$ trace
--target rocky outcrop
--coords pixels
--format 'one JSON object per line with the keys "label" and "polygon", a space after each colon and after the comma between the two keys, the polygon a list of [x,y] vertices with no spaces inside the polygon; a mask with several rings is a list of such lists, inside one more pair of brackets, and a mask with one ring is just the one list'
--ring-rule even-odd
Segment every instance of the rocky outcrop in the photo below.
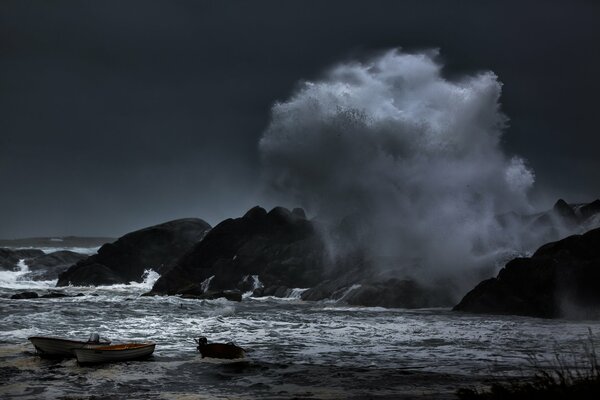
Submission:
{"label": "rocky outcrop", "polygon": [[466,295],[453,310],[481,313],[510,314],[550,318],[561,317],[600,317],[600,291],[597,286],[600,281],[600,227],[581,235],[574,235],[556,242],[549,243],[541,247],[529,258],[516,258],[506,264],[497,277],[483,281]]}
{"label": "rocky outcrop", "polygon": [[14,270],[20,260],[27,260],[44,255],[44,252],[42,250],[34,249],[20,249],[0,248],[0,270]]}
{"label": "rocky outcrop", "polygon": [[77,262],[86,258],[86,255],[70,251],[64,250],[42,255],[26,261],[29,270],[31,271],[29,275],[32,280],[52,280],[57,278],[61,273],[65,271],[71,266]]}
{"label": "rocky outcrop", "polygon": [[39,297],[38,293],[34,292],[20,292],[22,293],[18,293],[11,296],[10,299],[35,299]]}
{"label": "rocky outcrop", "polygon": [[97,285],[110,285],[135,281],[142,282],[145,269],[153,269],[160,273],[164,273],[184,254],[203,238],[210,229],[210,225],[201,219],[188,218],[176,220],[139,230],[125,235],[114,242],[103,245],[96,254],[78,262],[59,276],[57,286],[65,286],[71,284],[80,286]]}
{"label": "rocky outcrop", "polygon": [[27,291],[25,292],[17,293],[11,296],[10,295],[10,299],[50,299],[70,297],[83,297],[84,295],[83,293],[79,293],[75,295],[71,295],[61,292],[51,291],[51,292],[40,295],[37,292]]}
{"label": "rocky outcrop", "polygon": [[[227,220],[218,225],[168,272],[157,281],[149,295],[156,294],[180,295],[185,298],[208,299],[219,297],[230,298],[234,292],[241,299],[241,293],[250,291],[256,283],[253,277],[259,277],[261,287],[254,290],[253,295],[281,297],[298,296],[304,300],[314,301],[330,299],[352,305],[411,308],[440,306],[452,304],[451,300],[437,289],[424,286],[412,280],[403,280],[378,274],[363,255],[357,254],[336,260],[335,264],[329,260],[323,240],[314,223],[306,219],[304,212],[298,208],[293,211],[278,207],[267,213],[263,208],[255,207],[240,218]],[[302,292],[293,288],[309,288]]]}
{"label": "rocky outcrop", "polygon": [[242,218],[225,220],[212,229],[203,240],[178,261],[176,266],[162,276],[155,284],[151,293],[160,294],[178,294],[201,295],[209,290],[246,290],[249,276],[258,275],[264,286],[309,287],[317,285],[322,279],[326,261],[325,247],[313,223],[306,218],[302,210],[296,209],[292,212],[279,206],[268,212],[259,206],[248,211]]}

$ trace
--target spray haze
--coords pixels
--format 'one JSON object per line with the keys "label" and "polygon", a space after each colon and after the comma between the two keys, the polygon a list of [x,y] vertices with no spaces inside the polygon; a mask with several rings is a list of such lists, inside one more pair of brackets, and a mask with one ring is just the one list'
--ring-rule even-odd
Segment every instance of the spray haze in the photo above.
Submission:
{"label": "spray haze", "polygon": [[260,141],[265,183],[273,197],[289,204],[299,204],[335,228],[328,233],[338,254],[358,248],[366,251],[373,260],[387,260],[386,265],[418,277],[454,272],[481,264],[498,250],[499,243],[505,241],[495,216],[509,210],[521,212],[530,210],[526,194],[534,182],[534,174],[520,157],[506,155],[500,147],[500,139],[508,119],[500,111],[501,84],[494,73],[486,72],[452,81],[444,78],[436,51],[408,54],[398,50],[391,50],[368,61],[343,63],[332,68],[323,80],[304,83],[288,100],[273,105],[271,122]]}

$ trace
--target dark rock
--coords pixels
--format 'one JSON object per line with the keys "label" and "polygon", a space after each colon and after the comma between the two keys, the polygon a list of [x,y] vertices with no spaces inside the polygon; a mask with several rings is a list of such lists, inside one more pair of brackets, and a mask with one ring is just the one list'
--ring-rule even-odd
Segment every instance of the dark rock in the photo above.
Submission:
{"label": "dark rock", "polygon": [[39,297],[37,293],[35,292],[20,292],[22,293],[15,294],[10,297],[12,299],[34,299]]}
{"label": "dark rock", "polygon": [[42,250],[36,249],[16,249],[12,251],[14,252],[14,254],[21,259],[25,259],[25,260],[37,257],[42,256],[45,254]]}
{"label": "dark rock", "polygon": [[548,318],[577,316],[596,317],[600,309],[600,292],[597,287],[600,277],[600,227],[581,235],[574,235],[559,241],[546,244],[538,249],[531,258],[517,258],[506,264],[497,277],[483,281],[467,294],[454,309],[460,311],[483,313],[509,314],[544,317]]}
{"label": "dark rock", "polygon": [[44,255],[44,251],[37,249],[18,249],[0,248],[0,270],[14,270],[20,260],[27,260],[36,257]]}
{"label": "dark rock", "polygon": [[201,240],[210,229],[210,225],[199,219],[191,219],[176,220],[150,227],[127,234],[114,242],[103,245],[96,254],[78,262],[59,276],[57,286],[65,286],[70,284],[83,286],[92,285],[109,285],[134,281],[141,282],[145,270],[150,269],[163,273],[170,268],[179,257],[187,252],[195,244]]}
{"label": "dark rock", "polygon": [[256,206],[252,208],[243,216],[244,219],[251,220],[258,220],[264,218],[267,214],[266,210],[260,206]]}
{"label": "dark rock", "polygon": [[65,271],[75,263],[88,257],[86,255],[70,251],[59,251],[42,255],[26,261],[27,266],[31,272],[31,280],[52,280],[58,278],[59,274]]}
{"label": "dark rock", "polygon": [[292,214],[297,217],[299,218],[306,219],[306,215],[304,210],[301,208],[295,208],[292,210]]}
{"label": "dark rock", "polygon": [[290,289],[286,286],[276,285],[278,286],[271,286],[263,289],[261,293],[261,296],[271,296],[276,297],[283,298],[287,297],[290,292]]}
{"label": "dark rock", "polygon": [[267,213],[262,207],[254,207],[241,218],[225,220],[212,229],[193,249],[180,259],[176,266],[161,276],[151,291],[160,294],[179,294],[188,293],[199,295],[198,290],[225,290],[230,289],[243,290],[248,289],[244,283],[247,276],[258,275],[264,286],[309,287],[318,284],[322,279],[325,261],[325,247],[312,222],[282,207],[277,207]]}
{"label": "dark rock", "polygon": [[31,259],[32,260],[27,261],[27,264],[30,270],[44,269],[51,267],[58,267],[72,264],[87,257],[86,255],[70,251],[65,251],[63,250],[41,255]]}
{"label": "dark rock", "polygon": [[[79,263],[60,274],[57,286],[66,286],[70,284],[78,286],[85,286],[92,285],[96,286],[103,285],[111,285],[123,283],[123,277],[106,265],[99,263],[89,263],[83,264]],[[92,261],[89,258],[84,260],[84,262]]]}

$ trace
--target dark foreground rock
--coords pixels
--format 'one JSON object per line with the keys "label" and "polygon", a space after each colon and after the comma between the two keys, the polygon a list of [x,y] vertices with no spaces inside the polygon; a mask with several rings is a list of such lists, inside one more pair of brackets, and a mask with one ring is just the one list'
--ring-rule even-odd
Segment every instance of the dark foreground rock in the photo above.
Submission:
{"label": "dark foreground rock", "polygon": [[563,317],[598,317],[600,313],[600,291],[597,286],[600,281],[600,227],[581,235],[574,235],[559,241],[546,244],[538,249],[531,258],[517,258],[506,264],[497,277],[483,281],[465,296],[453,310],[481,313],[510,314],[550,318]]}
{"label": "dark foreground rock", "polygon": [[210,229],[210,225],[201,219],[188,218],[176,220],[139,230],[125,235],[114,242],[103,245],[96,254],[78,262],[59,276],[57,286],[66,286],[70,284],[82,286],[95,285],[110,285],[134,281],[141,282],[145,270],[152,269],[163,274],[180,257],[204,237]]}
{"label": "dark foreground rock", "polygon": [[201,242],[179,260],[176,266],[161,276],[154,286],[151,293],[160,294],[180,294],[184,293],[200,295],[210,290],[246,290],[251,275],[258,275],[264,286],[309,287],[316,285],[322,280],[326,258],[325,247],[313,223],[305,218],[304,212],[298,209],[293,212],[278,206],[267,213],[262,207],[256,207],[248,211],[242,218],[225,220],[212,229]]}

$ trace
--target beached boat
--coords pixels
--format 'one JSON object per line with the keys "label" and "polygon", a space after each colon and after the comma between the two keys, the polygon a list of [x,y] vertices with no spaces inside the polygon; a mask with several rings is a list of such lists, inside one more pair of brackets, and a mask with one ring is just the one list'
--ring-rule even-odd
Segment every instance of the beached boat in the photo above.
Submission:
{"label": "beached boat", "polygon": [[203,358],[207,357],[212,358],[232,359],[245,358],[245,350],[242,348],[232,343],[214,343],[208,344],[206,337],[201,337],[195,342],[198,344],[197,349],[201,354]]}
{"label": "beached boat", "polygon": [[98,334],[92,334],[88,340],[89,341],[83,341],[60,338],[53,337],[35,336],[29,337],[28,340],[31,341],[35,348],[38,355],[47,358],[65,358],[74,357],[73,349],[82,348],[86,347],[91,348],[110,345],[110,341],[99,337]]}
{"label": "beached boat", "polygon": [[154,351],[155,347],[155,343],[125,343],[127,344],[122,344],[89,348],[78,348],[73,350],[79,364],[89,364],[113,362],[137,360],[143,359],[149,357]]}

